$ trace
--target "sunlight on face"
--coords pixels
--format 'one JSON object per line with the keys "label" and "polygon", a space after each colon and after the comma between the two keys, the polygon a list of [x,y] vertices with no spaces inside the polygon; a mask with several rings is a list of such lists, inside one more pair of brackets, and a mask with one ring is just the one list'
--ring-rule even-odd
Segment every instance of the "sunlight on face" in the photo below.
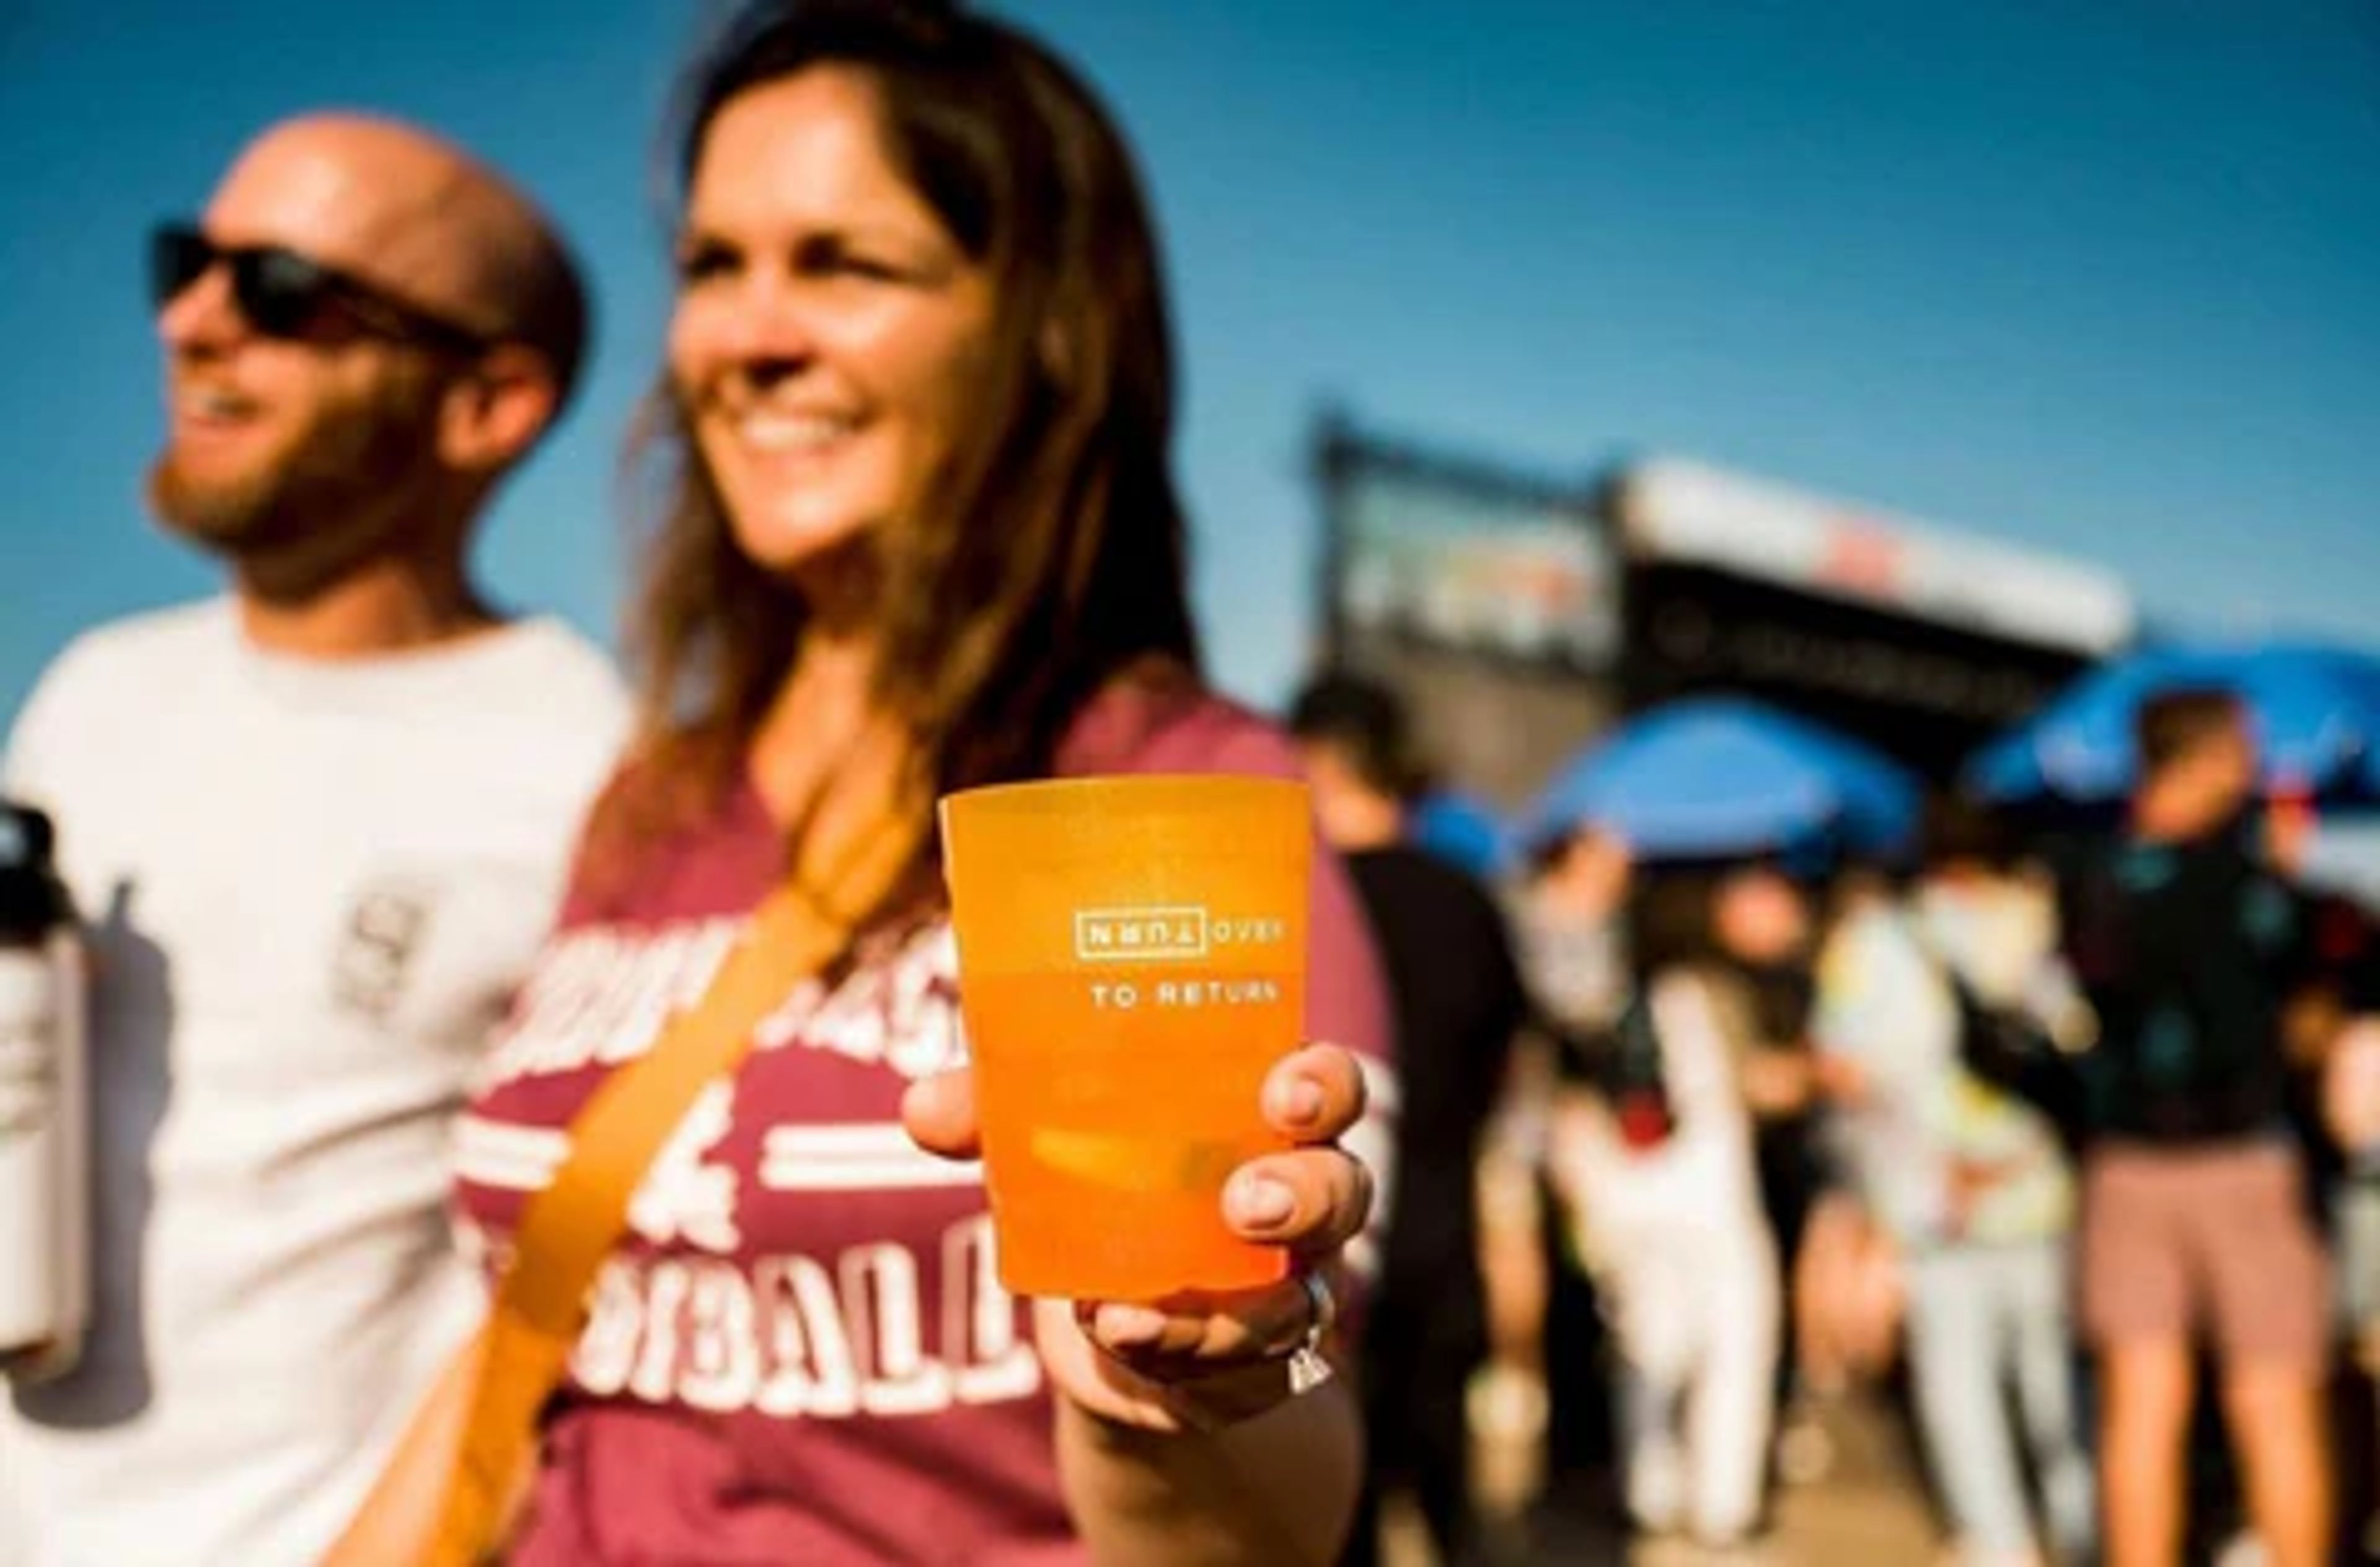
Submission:
{"label": "sunlight on face", "polygon": [[701,143],[679,243],[680,285],[670,333],[670,363],[678,396],[742,550],[767,569],[795,577],[880,528],[913,517],[947,468],[970,419],[990,335],[993,295],[986,271],[965,255],[894,164],[883,136],[876,91],[860,72],[820,67],[745,91],[721,109]]}

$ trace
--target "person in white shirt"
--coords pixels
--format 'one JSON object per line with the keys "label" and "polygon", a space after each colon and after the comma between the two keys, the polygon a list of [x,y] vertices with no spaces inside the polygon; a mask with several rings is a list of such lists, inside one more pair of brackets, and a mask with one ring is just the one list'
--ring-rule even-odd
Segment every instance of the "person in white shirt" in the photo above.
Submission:
{"label": "person in white shirt", "polygon": [[0,1560],[17,1567],[270,1567],[315,1561],[355,1507],[420,1391],[470,1320],[478,1291],[449,1242],[447,1130],[480,1050],[548,926],[579,818],[625,734],[625,703],[605,658],[552,620],[506,620],[475,589],[466,561],[477,517],[565,404],[586,346],[588,305],[566,249],[533,206],[497,174],[419,128],[356,115],[315,115],[273,127],[237,159],[199,222],[160,228],[151,252],[169,424],[148,489],[164,527],[222,564],[227,594],[85,633],[44,674],[9,738],[2,787],[55,818],[61,863],[92,942],[95,1306],[79,1367],[60,1379],[10,1386],[0,1403]]}
{"label": "person in white shirt", "polygon": [[1782,1004],[1806,959],[1813,921],[1807,894],[1773,864],[1752,862],[1718,867],[1650,867],[1640,876],[1632,911],[1631,958],[1639,987],[1596,1070],[1597,1096],[1568,1104],[1551,1130],[1551,1158],[1572,1202],[1578,1245],[1614,1318],[1625,1506],[1635,1527],[1655,1536],[1682,1529],[1703,1546],[1725,1550],[1747,1544],[1761,1528],[1783,1311],[1778,1241],[1764,1205],[1755,1140],[1761,1122],[1797,1114],[1813,1093],[1798,1005]]}
{"label": "person in white shirt", "polygon": [[2095,1543],[2095,1482],[2075,1408],[2070,1256],[2077,1200],[2072,1172],[2051,1123],[2040,1112],[1972,1073],[1961,1062],[1962,986],[1972,1004],[2022,1020],[2047,1042],[2082,1002],[2056,954],[2055,911],[2047,887],[2027,875],[1995,821],[1961,804],[1937,810],[1923,876],[1907,893],[1879,878],[1851,880],[1822,950],[1814,1036],[1842,1084],[1829,1117],[1850,1189],[1897,1255],[1903,1285],[1908,1356],[1919,1425],[1962,1567],[2018,1567],[2087,1560]]}

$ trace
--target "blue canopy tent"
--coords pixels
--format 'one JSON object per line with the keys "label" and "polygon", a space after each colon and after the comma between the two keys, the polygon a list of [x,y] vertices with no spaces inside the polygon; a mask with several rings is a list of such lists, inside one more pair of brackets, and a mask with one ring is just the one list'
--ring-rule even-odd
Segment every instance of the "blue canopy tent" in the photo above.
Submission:
{"label": "blue canopy tent", "polygon": [[1522,846],[1533,846],[1588,823],[1616,833],[1644,860],[1713,859],[1767,854],[1799,856],[1844,853],[1891,858],[1913,847],[1923,806],[1918,784],[1898,765],[1854,740],[1772,706],[1747,699],[1713,698],[1682,700],[1647,711],[1587,749],[1562,769],[1528,810],[1516,835]]}
{"label": "blue canopy tent", "polygon": [[1510,865],[1509,846],[1504,828],[1491,808],[1467,795],[1441,790],[1425,796],[1413,809],[1408,834],[1415,845],[1444,858],[1484,881],[1500,876]]}
{"label": "blue canopy tent", "polygon": [[2277,643],[2254,647],[2168,646],[2145,649],[2103,664],[2080,678],[2031,719],[1980,750],[1965,770],[1968,785],[1985,797],[2006,803],[2058,801],[2086,805],[2111,802],[2129,793],[2138,769],[2131,726],[2140,705],[2157,691],[2196,685],[2234,690],[2254,714],[2266,786],[2334,803],[2380,803],[2380,657],[2321,644]]}

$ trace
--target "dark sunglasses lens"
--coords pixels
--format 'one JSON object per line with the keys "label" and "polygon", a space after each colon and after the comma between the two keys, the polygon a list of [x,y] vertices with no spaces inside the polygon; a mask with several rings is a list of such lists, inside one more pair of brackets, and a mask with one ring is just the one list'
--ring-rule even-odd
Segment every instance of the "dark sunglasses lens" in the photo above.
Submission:
{"label": "dark sunglasses lens", "polygon": [[194,225],[161,225],[151,236],[151,285],[154,308],[162,310],[219,263],[226,267],[233,300],[251,329],[266,336],[299,340],[325,333],[367,331],[473,352],[480,346],[475,334],[379,296],[298,251],[275,246],[221,248]]}
{"label": "dark sunglasses lens", "polygon": [[200,232],[181,225],[158,228],[151,238],[151,286],[153,304],[162,309],[199,279],[214,261],[215,249]]}
{"label": "dark sunglasses lens", "polygon": [[330,276],[322,267],[293,252],[273,248],[240,252],[233,257],[233,288],[241,311],[257,331],[273,336],[300,336],[316,323],[334,288]]}
{"label": "dark sunglasses lens", "polygon": [[232,296],[240,312],[254,330],[269,336],[296,337],[315,327],[336,285],[327,271],[298,253],[276,248],[222,249],[194,226],[177,225],[160,227],[152,234],[151,261],[152,301],[162,310],[220,262],[228,268]]}

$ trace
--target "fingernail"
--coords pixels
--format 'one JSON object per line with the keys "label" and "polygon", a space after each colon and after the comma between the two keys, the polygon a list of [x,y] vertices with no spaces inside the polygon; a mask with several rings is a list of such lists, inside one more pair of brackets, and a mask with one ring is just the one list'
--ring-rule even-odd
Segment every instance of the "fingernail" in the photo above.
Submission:
{"label": "fingernail", "polygon": [[1324,1095],[1320,1087],[1310,1079],[1299,1077],[1276,1097],[1281,1120],[1292,1125],[1309,1125],[1318,1119],[1324,1110]]}
{"label": "fingernail", "polygon": [[1148,1307],[1125,1304],[1107,1303],[1098,1308],[1095,1324],[1096,1336],[1110,1348],[1129,1349],[1155,1343],[1163,1333],[1167,1320],[1163,1314]]}
{"label": "fingernail", "polygon": [[1280,1181],[1262,1176],[1249,1175],[1239,1178],[1235,1183],[1233,1204],[1240,1222],[1252,1226],[1269,1227],[1286,1222],[1295,1212],[1295,1197],[1290,1188]]}

